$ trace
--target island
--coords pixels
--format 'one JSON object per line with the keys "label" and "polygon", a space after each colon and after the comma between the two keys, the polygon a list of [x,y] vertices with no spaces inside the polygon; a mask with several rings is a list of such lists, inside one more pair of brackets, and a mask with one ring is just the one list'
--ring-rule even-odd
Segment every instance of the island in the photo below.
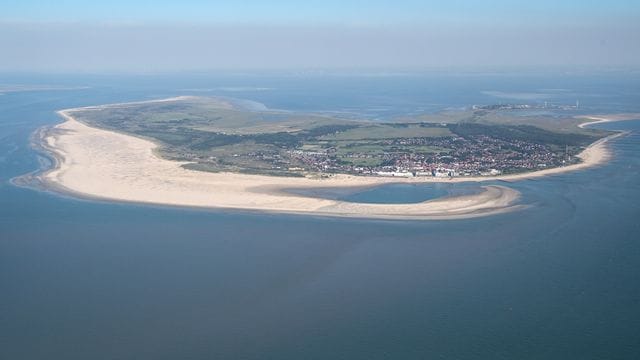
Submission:
{"label": "island", "polygon": [[461,182],[497,180],[511,181],[585,168],[603,162],[609,155],[603,142],[620,134],[578,126],[588,120],[570,116],[564,117],[523,116],[503,107],[473,106],[467,110],[379,121],[266,109],[256,103],[234,99],[203,97],[179,97],[168,99],[86,107],[59,111],[65,122],[39,131],[37,143],[54,157],[55,166],[35,177],[45,186],[84,197],[132,202],[207,208],[237,209],[289,213],[370,218],[447,219],[489,215],[523,208],[517,202],[520,193],[504,185],[484,185],[481,192],[460,196],[451,196],[412,204],[385,204],[357,203],[303,195],[293,190],[316,188],[370,187],[390,183]]}

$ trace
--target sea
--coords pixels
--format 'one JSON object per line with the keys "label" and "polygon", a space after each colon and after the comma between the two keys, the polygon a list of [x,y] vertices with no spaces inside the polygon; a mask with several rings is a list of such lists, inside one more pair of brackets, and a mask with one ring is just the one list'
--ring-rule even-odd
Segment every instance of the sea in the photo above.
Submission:
{"label": "sea", "polygon": [[[79,199],[40,189],[14,185],[12,178],[50,167],[47,157],[37,153],[29,143],[34,130],[61,122],[55,110],[73,107],[164,98],[179,95],[222,96],[245,100],[253,106],[379,120],[465,108],[474,104],[539,103],[580,106],[571,114],[640,113],[640,72],[628,70],[585,71],[544,70],[536,71],[376,73],[295,72],[287,73],[206,73],[123,75],[3,74],[0,78],[0,215],[0,359],[285,359],[640,359],[640,121],[612,122],[593,126],[629,132],[609,143],[613,157],[607,164],[587,170],[505,184],[521,192],[522,211],[464,220],[414,221],[349,219],[218,210],[199,210]],[[375,202],[414,202],[455,193],[466,193],[479,186],[474,184],[391,185],[355,192],[324,194],[350,201]],[[22,85],[18,92],[9,85]]]}

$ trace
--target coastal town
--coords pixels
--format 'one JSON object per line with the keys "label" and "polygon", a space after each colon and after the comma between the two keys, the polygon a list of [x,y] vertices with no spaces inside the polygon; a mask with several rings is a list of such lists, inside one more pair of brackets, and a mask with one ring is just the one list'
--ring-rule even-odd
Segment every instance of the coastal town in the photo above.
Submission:
{"label": "coastal town", "polygon": [[[476,135],[471,137],[413,138],[387,139],[378,141],[374,144],[380,147],[381,151],[370,151],[360,150],[356,147],[342,149],[334,144],[315,150],[291,149],[282,154],[268,153],[253,153],[244,155],[272,163],[274,169],[281,169],[292,172],[341,173],[359,175],[393,177],[431,176],[436,177],[493,176],[505,173],[517,173],[561,166],[577,162],[576,158],[565,151],[554,152],[549,146],[521,140],[513,140],[509,141],[484,135]],[[426,148],[441,151],[420,152]]]}

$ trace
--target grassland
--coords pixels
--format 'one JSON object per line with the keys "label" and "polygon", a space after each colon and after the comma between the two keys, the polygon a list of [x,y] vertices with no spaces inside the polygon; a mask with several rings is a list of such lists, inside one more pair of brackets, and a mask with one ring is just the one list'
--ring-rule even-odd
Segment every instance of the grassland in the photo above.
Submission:
{"label": "grassland", "polygon": [[406,138],[423,137],[448,137],[453,135],[446,126],[437,126],[430,124],[413,124],[409,123],[405,124],[402,123],[398,124],[384,124],[366,125],[346,130],[341,132],[325,135],[318,138],[319,140],[336,141],[347,141],[372,140]]}

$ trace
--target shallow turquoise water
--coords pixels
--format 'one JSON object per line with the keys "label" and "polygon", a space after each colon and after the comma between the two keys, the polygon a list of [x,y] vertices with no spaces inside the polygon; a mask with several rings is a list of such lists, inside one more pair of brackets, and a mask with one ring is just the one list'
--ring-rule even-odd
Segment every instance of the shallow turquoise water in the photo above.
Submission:
{"label": "shallow turquoise water", "polygon": [[[474,359],[634,359],[640,351],[640,221],[640,121],[599,125],[633,132],[613,142],[614,159],[605,166],[581,172],[508,184],[522,192],[527,210],[485,218],[453,221],[375,221],[217,211],[202,211],[85,201],[12,186],[8,179],[38,168],[38,158],[28,145],[29,134],[39,126],[58,121],[53,111],[65,107],[154,98],[184,93],[177,89],[203,87],[259,86],[278,89],[245,94],[247,98],[280,108],[322,110],[355,108],[354,112],[371,113],[369,105],[384,103],[389,109],[372,114],[381,117],[429,102],[440,108],[491,100],[479,90],[524,91],[565,88],[558,101],[580,95],[586,111],[639,111],[637,79],[627,76],[523,77],[383,79],[195,78],[15,78],[9,82],[43,82],[93,86],[86,90],[5,94],[0,97],[0,356],[4,359]],[[342,195],[378,202],[432,197],[452,189],[445,187],[392,187]]]}

